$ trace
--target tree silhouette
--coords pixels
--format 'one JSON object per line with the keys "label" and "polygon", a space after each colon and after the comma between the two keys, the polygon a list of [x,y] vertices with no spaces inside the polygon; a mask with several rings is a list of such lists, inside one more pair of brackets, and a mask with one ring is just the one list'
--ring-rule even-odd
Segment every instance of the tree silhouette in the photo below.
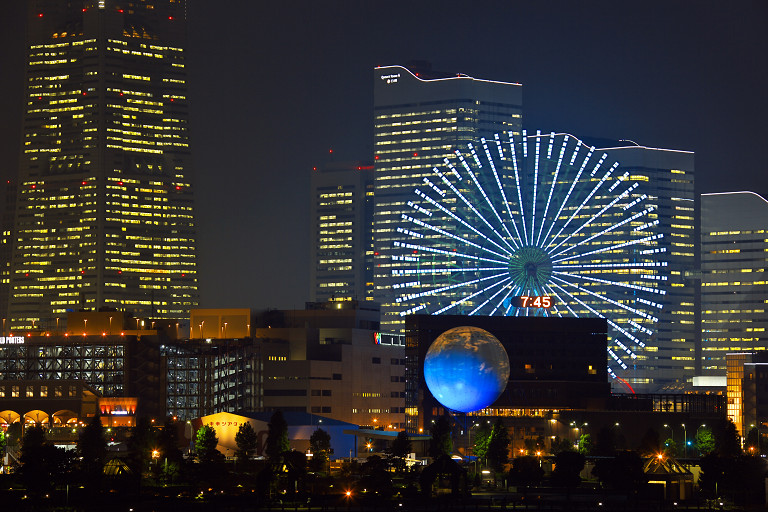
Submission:
{"label": "tree silhouette", "polygon": [[328,467],[329,457],[331,446],[331,437],[325,430],[318,428],[310,437],[310,448],[313,454],[310,463],[310,469],[317,472],[322,471]]}
{"label": "tree silhouette", "polygon": [[103,477],[103,470],[106,459],[107,451],[107,445],[104,436],[104,431],[100,417],[97,413],[91,420],[86,427],[83,428],[79,435],[77,447],[77,452],[80,458],[80,470],[83,481],[86,487],[92,490],[99,490]]}
{"label": "tree silhouette", "polygon": [[196,457],[201,464],[211,464],[221,457],[221,453],[217,450],[218,440],[215,429],[211,426],[207,425],[203,425],[196,433],[195,442],[195,449]]}
{"label": "tree silhouette", "polygon": [[453,444],[451,436],[451,426],[447,415],[443,415],[431,426],[430,431],[431,437],[428,450],[429,456],[436,459],[442,455],[446,455],[450,456],[453,450]]}
{"label": "tree silhouette", "polygon": [[592,474],[598,478],[606,487],[616,490],[625,492],[629,494],[637,492],[646,481],[643,466],[643,460],[637,452],[633,451],[620,451],[615,457],[599,459],[592,470]]}
{"label": "tree silhouette", "polygon": [[715,439],[712,431],[708,428],[699,428],[696,433],[695,439],[696,447],[700,455],[705,456],[711,453],[715,450]]}
{"label": "tree silhouette", "polygon": [[405,460],[409,453],[411,453],[412,448],[412,444],[406,431],[403,430],[399,432],[397,436],[390,446],[389,451],[394,460],[394,466],[397,472],[402,472],[405,468]]}
{"label": "tree silhouette", "polygon": [[40,425],[27,428],[21,444],[21,455],[20,460],[21,466],[19,471],[22,482],[29,493],[37,495],[50,492],[56,484],[70,481],[74,461],[73,457],[64,450],[47,442],[45,431]]}
{"label": "tree silhouette", "polygon": [[581,478],[579,474],[583,469],[585,465],[585,458],[583,455],[573,451],[563,451],[555,456],[555,466],[551,475],[553,485],[570,489],[578,486],[581,482]]}
{"label": "tree silhouette", "polygon": [[276,410],[271,417],[268,427],[268,433],[266,441],[265,452],[268,458],[272,464],[277,464],[281,463],[283,454],[289,450],[290,446],[288,438],[288,427],[281,410]]}
{"label": "tree silhouette", "polygon": [[536,487],[541,483],[544,473],[540,465],[540,458],[531,456],[521,456],[513,459],[512,467],[509,474],[511,482],[517,486],[523,488],[525,494],[532,487]]}
{"label": "tree silhouette", "polygon": [[501,419],[497,418],[492,430],[489,443],[487,456],[489,466],[497,473],[502,472],[509,461],[509,444],[510,442],[508,432]]}
{"label": "tree silhouette", "polygon": [[655,429],[649,428],[642,437],[638,451],[642,456],[657,456],[661,451],[661,442],[659,434]]}
{"label": "tree silhouette", "polygon": [[131,429],[131,434],[127,441],[127,462],[135,477],[140,480],[144,471],[148,469],[151,459],[152,451],[156,448],[157,440],[157,434],[148,418],[144,417],[140,417]]}
{"label": "tree silhouette", "polygon": [[240,425],[235,436],[235,441],[237,448],[235,454],[238,461],[245,462],[249,460],[250,458],[256,451],[258,443],[258,437],[250,422],[247,421]]}

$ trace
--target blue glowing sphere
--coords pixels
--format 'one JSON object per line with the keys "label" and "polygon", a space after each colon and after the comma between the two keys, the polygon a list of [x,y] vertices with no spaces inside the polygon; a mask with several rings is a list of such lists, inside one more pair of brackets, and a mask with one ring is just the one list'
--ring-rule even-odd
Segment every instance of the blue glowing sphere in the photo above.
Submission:
{"label": "blue glowing sphere", "polygon": [[506,387],[510,372],[508,355],[502,344],[490,333],[480,328],[464,326],[453,328],[443,333],[431,344],[425,357],[424,366],[424,377],[429,390],[442,405],[451,410],[463,412],[473,412],[489,406],[496,400]]}

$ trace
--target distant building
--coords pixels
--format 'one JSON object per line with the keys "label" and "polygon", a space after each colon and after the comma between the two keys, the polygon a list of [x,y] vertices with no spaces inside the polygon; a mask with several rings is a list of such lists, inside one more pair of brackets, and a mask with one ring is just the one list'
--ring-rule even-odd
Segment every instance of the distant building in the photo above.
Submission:
{"label": "distant building", "polygon": [[408,315],[406,319],[406,420],[409,431],[416,433],[426,430],[433,420],[443,414],[444,408],[431,394],[423,377],[424,359],[431,344],[439,335],[451,328],[462,326],[478,327],[487,331],[497,338],[505,348],[510,362],[510,374],[507,386],[498,399],[486,409],[468,415],[473,416],[540,416],[546,418],[552,410],[569,409],[605,409],[610,392],[606,371],[605,358],[607,327],[605,320],[594,318],[566,318],[442,315]]}
{"label": "distant building", "polygon": [[373,209],[374,199],[373,164],[366,162],[338,162],[313,169],[311,177],[310,301],[373,300]]}
{"label": "distant building", "polygon": [[107,307],[155,318],[183,318],[197,302],[196,243],[189,146],[186,53],[186,0],[70,2],[37,0],[29,2],[25,104],[11,273],[8,313],[3,313],[11,329],[53,328],[54,318],[64,318],[66,311]]}
{"label": "distant building", "polygon": [[766,276],[766,254],[768,250],[768,202],[762,197],[752,192],[735,192],[731,193],[702,194],[701,199],[701,331],[700,371],[702,375],[724,376],[727,368],[726,354],[740,352],[755,352],[768,350],[768,309],[765,301],[768,296],[768,280]]}
{"label": "distant building", "polygon": [[768,351],[755,352],[729,353],[726,356],[727,370],[727,385],[728,417],[735,425],[738,432],[745,438],[751,429],[756,427],[763,436],[768,433]]}
{"label": "distant building", "polygon": [[397,230],[403,214],[410,214],[412,210],[408,203],[413,200],[416,187],[424,186],[424,179],[433,177],[433,167],[442,163],[443,159],[455,160],[454,150],[467,143],[483,137],[493,138],[495,133],[511,131],[519,135],[522,128],[522,88],[521,84],[473,78],[464,74],[434,72],[428,62],[397,66],[382,66],[374,69],[374,148],[375,154],[374,265],[375,301],[382,303],[382,326],[385,331],[402,330],[404,323],[399,313],[405,309],[396,302],[391,271],[399,266],[393,259],[394,249],[393,242],[406,238]]}
{"label": "distant building", "polygon": [[264,346],[263,367],[263,411],[304,411],[363,426],[400,430],[404,428],[405,376],[405,356],[401,337],[383,334],[378,331],[379,306],[371,301],[313,302],[304,310],[271,312],[260,319],[259,326],[253,330],[254,342],[271,343]]}
{"label": "distant building", "polygon": [[349,301],[308,303],[305,310],[268,311],[253,315],[246,309],[200,309],[192,311],[193,338],[169,340],[161,348],[168,369],[167,384],[167,412],[185,420],[221,412],[246,413],[282,411],[309,413],[363,426],[401,429],[404,422],[405,359],[402,337],[379,332],[379,307],[373,301]]}
{"label": "distant building", "polygon": [[[330,435],[331,449],[329,456],[330,460],[345,459],[358,456],[355,433],[359,429],[357,425],[302,412],[284,412],[283,416],[288,426],[288,437],[290,449],[310,454],[310,438],[317,429],[322,429]],[[209,426],[215,429],[218,440],[217,450],[227,456],[233,456],[238,448],[234,437],[242,424],[249,423],[257,435],[257,443],[255,455],[261,457],[266,457],[265,451],[268,428],[272,413],[258,413],[246,412],[238,414],[223,412],[204,416],[195,420],[196,426]]]}
{"label": "distant building", "polygon": [[[90,317],[80,314],[77,321],[70,320],[70,324],[83,327],[72,330],[21,333],[0,337],[0,398],[12,399],[27,398],[46,400],[95,394],[103,408],[100,414],[120,416],[164,418],[166,411],[166,374],[160,351],[161,341],[155,330],[130,328],[133,319],[116,312],[106,313],[91,313]],[[15,400],[18,405],[6,406],[23,419],[27,412],[23,401]],[[48,410],[46,423],[55,424],[54,415]],[[85,421],[78,409],[71,415]],[[90,409],[81,409],[92,415]],[[125,423],[117,419],[114,424]],[[111,320],[112,331],[108,332]]]}
{"label": "distant building", "polygon": [[695,355],[699,337],[697,325],[698,275],[698,248],[694,186],[694,152],[655,148],[632,144],[620,145],[599,145],[599,151],[604,151],[613,159],[619,162],[621,171],[630,173],[630,178],[642,184],[638,192],[649,196],[646,205],[656,208],[653,217],[657,222],[647,231],[660,237],[655,245],[659,260],[666,263],[659,287],[665,294],[657,300],[662,306],[655,314],[659,321],[653,325],[654,335],[646,341],[646,348],[637,352],[637,358],[631,361],[631,377],[627,379],[636,391],[653,392],[682,390],[695,374]]}

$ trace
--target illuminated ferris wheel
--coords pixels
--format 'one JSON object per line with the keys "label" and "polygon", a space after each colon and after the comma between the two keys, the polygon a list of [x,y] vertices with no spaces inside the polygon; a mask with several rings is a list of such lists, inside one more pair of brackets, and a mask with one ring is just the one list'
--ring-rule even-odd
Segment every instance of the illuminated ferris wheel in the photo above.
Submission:
{"label": "illuminated ferris wheel", "polygon": [[435,167],[408,203],[410,211],[402,215],[392,272],[393,286],[400,313],[528,316],[537,315],[605,318],[609,324],[608,371],[612,378],[631,370],[654,330],[662,306],[668,269],[660,242],[656,205],[642,190],[640,182],[608,159],[608,155],[586,145],[571,135],[550,133],[527,136],[524,130],[522,136],[507,132],[469,144]]}

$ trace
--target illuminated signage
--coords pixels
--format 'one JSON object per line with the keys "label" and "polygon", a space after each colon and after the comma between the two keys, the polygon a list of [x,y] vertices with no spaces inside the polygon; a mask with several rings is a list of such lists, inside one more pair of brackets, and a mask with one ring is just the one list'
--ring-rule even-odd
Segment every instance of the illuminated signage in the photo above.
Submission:
{"label": "illuminated signage", "polygon": [[516,296],[511,298],[511,304],[513,307],[534,308],[548,308],[552,307],[552,296],[524,296]]}
{"label": "illuminated signage", "polygon": [[386,82],[388,84],[393,83],[397,83],[399,78],[400,78],[400,74],[398,73],[392,73],[394,74],[383,75],[382,74],[380,78]]}
{"label": "illuminated signage", "polygon": [[11,336],[9,337],[0,337],[0,345],[15,345],[24,344],[24,337],[22,336]]}

